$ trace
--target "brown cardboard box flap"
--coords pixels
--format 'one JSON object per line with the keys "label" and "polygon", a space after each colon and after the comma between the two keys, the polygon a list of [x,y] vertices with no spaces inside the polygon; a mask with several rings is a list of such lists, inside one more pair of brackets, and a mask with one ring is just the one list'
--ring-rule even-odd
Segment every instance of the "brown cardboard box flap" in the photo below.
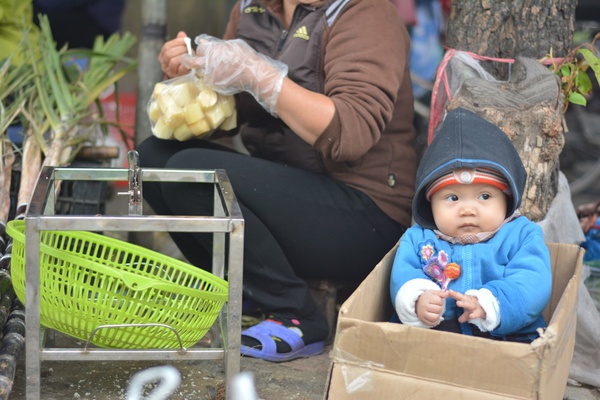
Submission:
{"label": "brown cardboard box flap", "polygon": [[[389,293],[389,278],[396,247],[385,257],[346,302],[341,307],[332,357],[334,361],[329,393],[352,393],[359,397],[384,398],[387,391],[395,398],[402,398],[413,390],[425,390],[426,398],[433,398],[432,393],[444,394],[444,398],[470,398],[465,393],[473,393],[473,398],[520,398],[527,399],[550,398],[562,399],[574,346],[576,319],[575,306],[580,275],[582,254],[576,245],[550,244],[554,272],[557,277],[553,283],[553,295],[547,310],[552,316],[549,326],[533,344],[504,342],[412,327],[386,322],[393,313]],[[453,389],[463,394],[459,397],[447,396]],[[343,382],[343,391],[338,390],[338,380]],[[386,387],[393,382],[393,387]]]}

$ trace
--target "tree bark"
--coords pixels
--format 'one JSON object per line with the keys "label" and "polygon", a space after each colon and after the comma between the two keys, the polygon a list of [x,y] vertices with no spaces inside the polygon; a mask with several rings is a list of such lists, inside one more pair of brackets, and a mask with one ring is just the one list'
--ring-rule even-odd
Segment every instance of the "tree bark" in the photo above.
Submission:
{"label": "tree bark", "polygon": [[[446,34],[446,45],[457,50],[469,51],[483,56],[513,59],[517,56],[528,57],[539,59],[551,53],[555,57],[564,57],[570,50],[574,28],[574,19],[577,0],[523,0],[505,1],[483,0],[461,0],[452,2],[451,11]],[[506,65],[496,65],[496,70],[489,72],[506,79]]]}
{"label": "tree bark", "polygon": [[445,105],[446,110],[462,107],[472,110],[500,127],[511,139],[522,159],[528,174],[528,178],[520,211],[535,222],[544,218],[558,190],[558,159],[564,143],[562,96],[559,79],[537,60],[551,53],[554,57],[566,55],[570,49],[573,35],[576,0],[516,0],[511,2],[487,0],[453,0],[446,36],[446,45],[450,48],[471,52],[482,56],[515,60],[514,65],[507,62],[480,62],[484,69],[501,82],[493,82],[479,77],[464,80],[458,92]]}
{"label": "tree bark", "polygon": [[564,144],[562,117],[562,97],[557,77],[535,59],[518,57],[513,67],[510,81],[498,83],[477,77],[464,80],[456,96],[448,102],[446,109],[451,110],[458,107],[466,108],[480,115],[500,128],[511,140],[519,153],[528,174],[528,178],[520,209],[523,214],[536,222],[543,219],[556,193],[558,185],[558,159]]}

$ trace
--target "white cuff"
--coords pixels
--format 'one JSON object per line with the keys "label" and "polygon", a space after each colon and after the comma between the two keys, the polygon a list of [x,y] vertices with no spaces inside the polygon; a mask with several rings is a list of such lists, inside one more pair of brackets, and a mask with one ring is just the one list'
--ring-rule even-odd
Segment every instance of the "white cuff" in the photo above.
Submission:
{"label": "white cuff", "polygon": [[[432,328],[432,327],[421,322],[416,313],[416,302],[422,293],[427,290],[440,290],[440,287],[435,283],[430,280],[424,279],[414,279],[406,282],[400,289],[396,295],[394,301],[394,306],[399,318],[404,325],[426,328]],[[445,309],[445,301],[442,312],[443,316]],[[436,325],[440,323],[443,319],[441,316],[440,319]]]}
{"label": "white cuff", "polygon": [[478,318],[469,320],[469,323],[471,323],[478,327],[483,332],[490,332],[500,325],[500,319],[499,302],[492,293],[487,289],[483,288],[478,290],[473,289],[466,292],[465,295],[477,297],[480,306],[483,308],[486,313],[486,319]]}

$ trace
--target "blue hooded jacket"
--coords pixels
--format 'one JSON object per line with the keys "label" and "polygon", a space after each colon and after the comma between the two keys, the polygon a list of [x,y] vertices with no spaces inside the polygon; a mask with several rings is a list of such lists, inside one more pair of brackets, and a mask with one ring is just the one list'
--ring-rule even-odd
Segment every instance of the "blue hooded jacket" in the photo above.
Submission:
{"label": "blue hooded jacket", "polygon": [[[436,289],[436,284],[423,270],[430,257],[438,257],[442,250],[448,261],[461,265],[461,275],[449,284],[450,289],[463,293],[469,290],[488,289],[499,304],[500,324],[489,332],[494,337],[504,338],[514,334],[535,337],[537,328],[546,326],[542,313],[550,299],[552,282],[549,252],[540,227],[522,215],[507,222],[490,239],[472,244],[452,243],[437,236],[430,204],[425,194],[429,184],[456,168],[469,168],[488,167],[500,172],[508,182],[511,194],[508,198],[507,217],[511,216],[519,207],[525,186],[527,175],[519,155],[509,138],[496,126],[474,113],[460,108],[448,113],[442,127],[425,153],[417,172],[417,190],[412,207],[414,218],[417,224],[408,229],[401,239],[392,270],[390,287],[392,302],[403,324],[426,327],[415,318],[414,305],[419,294],[428,289]],[[444,319],[456,318],[462,314],[462,309],[457,307],[454,299],[448,298],[445,305]],[[473,326],[469,324],[461,324],[463,333],[470,333]]]}

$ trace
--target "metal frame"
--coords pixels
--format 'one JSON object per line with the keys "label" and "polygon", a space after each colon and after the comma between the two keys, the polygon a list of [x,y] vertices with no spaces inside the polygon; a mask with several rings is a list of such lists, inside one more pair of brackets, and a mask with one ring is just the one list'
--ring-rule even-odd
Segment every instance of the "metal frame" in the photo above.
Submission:
{"label": "metal frame", "polygon": [[[177,182],[214,183],[214,216],[114,215],[55,215],[55,187],[58,182],[69,180],[128,181],[130,169],[99,168],[65,168],[45,167],[41,172],[32,196],[28,211],[25,216],[26,228],[26,332],[27,342],[25,355],[26,369],[26,399],[40,399],[41,387],[40,373],[42,361],[51,360],[69,361],[146,360],[224,360],[227,382],[240,371],[240,358],[244,219],[225,171],[143,169],[143,182]],[[135,350],[88,348],[81,349],[67,348],[45,348],[44,335],[40,322],[39,288],[40,284],[40,232],[48,230],[122,231],[169,232],[213,232],[214,238],[213,274],[223,278],[227,268],[229,288],[227,303],[220,315],[217,324],[220,328],[223,346],[219,348],[196,348],[172,350]]]}

